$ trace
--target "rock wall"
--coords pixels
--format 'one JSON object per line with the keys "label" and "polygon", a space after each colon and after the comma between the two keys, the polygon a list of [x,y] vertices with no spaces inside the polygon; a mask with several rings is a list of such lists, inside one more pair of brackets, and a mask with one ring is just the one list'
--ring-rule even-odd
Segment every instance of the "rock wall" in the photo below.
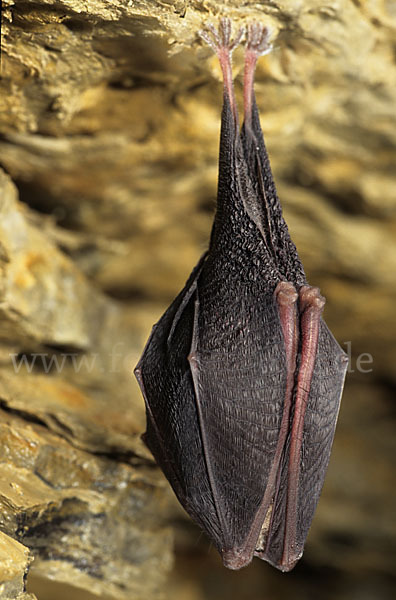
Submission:
{"label": "rock wall", "polygon": [[[328,479],[309,540],[303,569],[331,568],[333,577],[359,576],[364,588],[379,580],[377,598],[386,598],[395,552],[395,524],[392,514],[394,423],[392,404],[396,380],[395,322],[396,222],[396,75],[395,52],[396,13],[392,1],[318,0],[272,2],[189,0],[122,1],[118,0],[3,0],[0,96],[0,380],[1,483],[0,498],[0,598],[24,597],[24,573],[51,579],[114,598],[158,598],[164,593],[164,582],[171,565],[172,545],[167,519],[178,514],[168,489],[139,438],[144,428],[143,403],[131,373],[151,326],[181,286],[208,242],[215,198],[221,91],[218,63],[196,34],[204,22],[228,14],[238,26],[252,19],[265,20],[273,31],[274,51],[258,63],[256,90],[263,128],[286,218],[311,282],[320,286],[327,299],[326,321],[351,355],[351,367]],[[178,556],[171,594],[185,594],[189,560]],[[197,535],[183,530],[178,548],[189,557]],[[236,96],[241,99],[242,52],[235,51]],[[285,580],[275,579],[279,596],[289,594]],[[198,584],[195,598],[209,598],[211,592]],[[275,578],[261,563],[250,571]],[[229,592],[236,591],[246,575],[238,574]],[[216,570],[225,590],[230,580]],[[208,566],[204,541],[200,563]]]}

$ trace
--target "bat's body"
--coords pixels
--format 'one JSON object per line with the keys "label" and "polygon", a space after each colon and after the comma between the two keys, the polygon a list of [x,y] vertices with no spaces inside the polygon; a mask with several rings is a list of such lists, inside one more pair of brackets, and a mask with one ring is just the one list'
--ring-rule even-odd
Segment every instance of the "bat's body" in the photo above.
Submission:
{"label": "bat's body", "polygon": [[283,217],[273,180],[260,126],[253,90],[253,74],[257,56],[268,48],[267,31],[256,25],[250,26],[246,55],[245,78],[245,119],[240,133],[232,84],[230,52],[239,40],[230,42],[229,22],[223,19],[219,34],[212,29],[202,35],[217,51],[223,71],[225,84],[221,135],[217,210],[208,251],[200,260],[184,288],[154,328],[136,371],[146,402],[147,426],[145,440],[186,510],[205,530],[220,552],[227,567],[237,569],[249,563],[255,554],[283,571],[290,570],[300,558],[322,487],[331,449],[347,363],[346,357],[321,318],[324,301],[318,289],[308,286],[303,268]]}

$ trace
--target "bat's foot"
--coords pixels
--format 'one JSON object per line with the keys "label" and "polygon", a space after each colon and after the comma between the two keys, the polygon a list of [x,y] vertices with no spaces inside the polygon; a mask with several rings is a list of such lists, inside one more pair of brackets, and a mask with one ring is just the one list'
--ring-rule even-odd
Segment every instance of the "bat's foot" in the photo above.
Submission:
{"label": "bat's foot", "polygon": [[232,39],[231,34],[231,20],[228,18],[221,18],[218,30],[211,24],[207,24],[205,29],[198,32],[200,36],[213,50],[218,56],[223,75],[224,85],[224,91],[228,98],[233,116],[236,130],[239,128],[238,115],[233,85],[233,81],[231,59],[232,51],[237,47],[241,40],[244,33],[244,29],[240,28]]}
{"label": "bat's foot", "polygon": [[248,25],[247,31],[246,48],[247,52],[254,53],[256,57],[267,54],[272,50],[272,46],[269,41],[271,36],[272,32],[269,27],[264,26],[260,23],[253,22]]}
{"label": "bat's foot", "polygon": [[253,22],[248,25],[247,34],[245,59],[244,80],[244,118],[246,126],[250,127],[252,119],[252,111],[254,92],[253,93],[254,74],[258,56],[268,54],[272,49],[269,39],[272,33],[270,29],[259,23]]}
{"label": "bat's foot", "polygon": [[224,17],[220,21],[218,29],[216,29],[214,25],[209,23],[205,25],[205,29],[199,31],[198,34],[213,50],[217,54],[225,51],[231,54],[234,49],[239,45],[244,33],[244,29],[243,27],[238,30],[234,38],[231,38],[232,24],[229,18]]}
{"label": "bat's foot", "polygon": [[250,23],[248,26],[246,42],[245,67],[243,90],[244,116],[246,126],[250,127],[252,120],[253,99],[254,95],[253,91],[254,73],[258,57],[271,52],[272,46],[269,41],[272,31],[260,23]]}

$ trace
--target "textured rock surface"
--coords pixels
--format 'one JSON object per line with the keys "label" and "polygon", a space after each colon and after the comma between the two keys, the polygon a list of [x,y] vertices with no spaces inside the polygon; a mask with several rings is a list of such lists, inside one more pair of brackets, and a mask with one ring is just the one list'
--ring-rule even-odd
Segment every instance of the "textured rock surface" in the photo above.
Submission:
{"label": "textured rock surface", "polygon": [[16,598],[23,590],[23,578],[28,566],[28,547],[35,560],[32,569],[35,574],[113,598],[160,598],[164,575],[171,565],[171,533],[162,523],[168,496],[162,479],[152,465],[149,454],[140,440],[143,423],[142,405],[132,399],[131,369],[136,360],[137,328],[132,327],[127,312],[92,286],[71,260],[52,243],[50,237],[38,229],[27,207],[17,202],[15,187],[3,173],[0,178],[1,300],[1,327],[2,361],[0,369],[0,464],[0,529],[4,534],[4,554],[9,558],[0,572],[1,598]]}
{"label": "textured rock surface", "polygon": [[[139,436],[144,427],[142,402],[130,373],[150,328],[185,280],[208,241],[214,204],[221,91],[217,61],[202,45],[196,33],[205,21],[227,13],[240,25],[248,19],[265,19],[273,29],[274,51],[258,63],[256,91],[267,143],[289,226],[312,283],[319,284],[327,298],[326,319],[340,342],[351,342],[351,370],[329,475],[300,572],[286,580],[270,574],[265,586],[259,573],[269,573],[262,564],[251,567],[252,598],[263,594],[307,597],[314,588],[304,588],[304,573],[330,583],[325,597],[357,596],[373,588],[376,598],[386,598],[395,552],[393,484],[395,360],[396,182],[396,75],[395,52],[396,12],[393,1],[316,0],[269,2],[193,0],[123,1],[79,0],[5,0],[2,26],[2,78],[0,82],[0,164],[11,178],[0,176],[0,391],[3,435],[8,435],[0,465],[3,470],[2,483],[15,480],[21,493],[6,486],[0,497],[9,519],[0,529],[32,550],[32,572],[118,597],[155,597],[169,563],[170,541],[158,521],[167,511],[166,489],[152,470]],[[186,577],[176,576],[172,596],[210,598],[209,583],[196,587],[186,578],[189,572],[201,577],[192,556],[187,562],[177,559]],[[248,574],[216,575],[218,585],[242,598]],[[114,568],[99,561],[95,538],[107,535]],[[120,531],[142,548],[141,563],[125,547]],[[235,52],[238,98],[243,54]],[[206,561],[206,544],[199,560],[214,574],[217,563]],[[121,524],[134,521],[134,510],[142,528],[124,530]],[[28,562],[21,548],[17,583]],[[26,513],[28,531],[23,534],[17,518]],[[182,536],[184,553],[190,556],[188,537]],[[68,543],[59,555],[59,535]],[[122,569],[128,580],[126,589],[121,586]],[[45,528],[58,522],[52,537]]]}
{"label": "textured rock surface", "polygon": [[[27,422],[0,410],[0,433],[1,445],[0,482],[1,529],[30,548],[34,557],[34,574],[66,582],[95,593],[117,598],[140,598],[157,596],[162,583],[162,573],[170,567],[170,534],[160,523],[159,516],[164,508],[161,487],[156,471],[146,465],[132,465],[104,457],[100,458],[74,447],[41,425]],[[158,552],[158,544],[162,549],[161,556]]]}
{"label": "textured rock surface", "polygon": [[5,600],[16,597],[20,600],[35,600],[35,596],[24,592],[24,576],[27,574],[28,566],[31,560],[28,549],[14,539],[0,532],[0,599]]}

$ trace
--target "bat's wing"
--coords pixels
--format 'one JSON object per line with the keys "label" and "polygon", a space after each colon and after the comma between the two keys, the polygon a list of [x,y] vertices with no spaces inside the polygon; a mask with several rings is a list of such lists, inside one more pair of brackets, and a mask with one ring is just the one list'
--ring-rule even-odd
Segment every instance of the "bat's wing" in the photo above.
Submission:
{"label": "bat's wing", "polygon": [[[200,303],[200,276],[207,265],[204,257],[192,274],[185,287],[155,327],[135,371],[146,402],[147,428],[144,438],[183,506],[211,537],[228,567],[238,568],[249,562],[253,555],[262,524],[256,517],[263,502],[276,448],[282,416],[286,373],[283,341],[277,306],[272,295],[262,300],[263,309],[259,314],[249,315],[237,299],[223,312],[214,305],[214,314],[203,297],[204,308]],[[210,325],[209,320],[216,322],[216,332]],[[272,500],[267,497],[267,508]]]}
{"label": "bat's wing", "polygon": [[[264,518],[273,498],[266,493],[269,475],[272,470],[282,416],[286,382],[285,351],[277,307],[273,297],[261,298],[263,304],[261,313],[249,314],[235,304],[230,306],[230,313],[235,319],[235,324],[221,319],[221,311],[217,313],[217,337],[207,336],[209,306],[200,307],[200,287],[195,302],[195,317],[191,352],[189,357],[194,385],[196,407],[210,489],[221,533],[213,539],[223,557],[224,564],[231,568],[239,568],[251,561]],[[262,518],[257,519],[259,512],[265,514]],[[263,509],[264,496],[267,507]]]}
{"label": "bat's wing", "polygon": [[[199,275],[206,257],[206,253],[200,260],[183,289],[154,327],[138,364],[134,370],[146,403],[147,430],[143,438],[174,488],[179,497],[186,493],[186,479],[182,476],[187,461],[179,453],[180,442],[179,436],[183,437],[190,428],[192,437],[198,435],[195,425],[195,416],[191,414],[190,408],[193,404],[191,375],[189,365],[186,357],[190,349],[194,306],[193,300]],[[199,463],[198,451],[196,459]]]}
{"label": "bat's wing", "polygon": [[194,388],[190,366],[187,357],[191,350],[192,333],[196,311],[196,293],[198,280],[206,258],[205,253],[192,273],[185,287],[154,327],[140,361],[135,370],[146,404],[147,428],[144,439],[173,488],[179,500],[186,510],[207,532],[212,539],[219,539],[221,533],[214,501],[208,478],[202,443]]}
{"label": "bat's wing", "polygon": [[294,546],[292,550],[293,554],[288,565],[281,565],[284,548],[288,483],[289,449],[290,437],[286,446],[275,500],[267,530],[263,532],[262,538],[256,550],[256,555],[276,566],[281,566],[282,570],[290,570],[301,556],[322,488],[330,456],[348,361],[347,357],[336,341],[323,320],[321,320],[318,347],[305,416],[300,461],[297,510],[294,520],[296,525]]}

